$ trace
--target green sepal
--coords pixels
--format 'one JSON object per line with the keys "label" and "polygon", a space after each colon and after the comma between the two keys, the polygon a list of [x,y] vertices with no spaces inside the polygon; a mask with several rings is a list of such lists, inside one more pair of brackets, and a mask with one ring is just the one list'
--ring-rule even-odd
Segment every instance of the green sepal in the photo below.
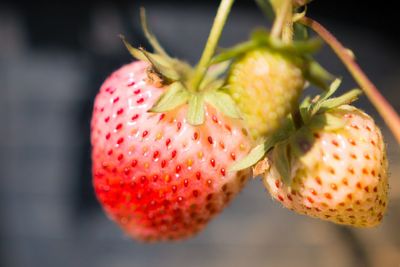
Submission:
{"label": "green sepal", "polygon": [[119,35],[128,51],[134,58],[138,60],[147,62],[152,65],[154,71],[167,83],[171,83],[178,80],[181,80],[187,76],[192,70],[190,66],[186,63],[169,57],[158,54],[148,52],[142,48],[136,48],[131,45],[126,39],[123,35]]}
{"label": "green sepal", "polygon": [[309,108],[311,104],[311,98],[310,96],[306,96],[299,106],[299,110],[304,123],[306,123],[308,122],[310,118],[309,117]]}
{"label": "green sepal", "polygon": [[327,91],[320,96],[316,98],[316,100],[310,105],[308,109],[308,113],[307,117],[310,118],[317,114],[320,114],[335,108],[352,103],[353,102],[358,99],[359,95],[361,95],[362,91],[358,89],[354,89],[338,97],[332,98],[331,97],[337,90],[341,83],[341,79],[337,79],[333,81],[328,91]]}
{"label": "green sepal", "polygon": [[313,116],[309,123],[308,127],[314,130],[318,130],[323,129],[327,131],[334,131],[342,129],[345,125],[345,122],[341,119],[327,112]]}
{"label": "green sepal", "polygon": [[302,56],[306,54],[311,54],[319,50],[323,43],[319,38],[315,38],[307,40],[302,41],[298,41],[291,43],[287,43],[277,38],[272,37],[266,30],[262,29],[257,29],[251,34],[251,39],[255,41],[260,46],[268,47],[274,50],[290,54]]}
{"label": "green sepal", "polygon": [[311,105],[309,105],[308,109],[309,115],[307,116],[311,117],[316,114],[319,110],[323,102],[330,97],[336,92],[339,87],[341,83],[341,79],[336,78],[331,84],[330,83],[329,89],[322,94],[318,96],[312,101]]}
{"label": "green sepal", "polygon": [[333,80],[333,75],[331,74],[318,63],[318,62],[311,58],[307,58],[304,70],[303,69],[303,74],[306,80],[307,80],[312,84],[316,86],[325,90],[328,90],[329,87],[328,82],[329,82]]}
{"label": "green sepal", "polygon": [[238,110],[234,101],[229,94],[219,91],[217,91],[211,90],[204,93],[205,101],[223,113],[227,116],[236,119],[242,118],[241,117],[239,110]]}
{"label": "green sepal", "polygon": [[274,146],[274,148],[272,152],[272,160],[274,164],[275,167],[280,175],[282,180],[284,184],[289,185],[291,181],[291,160],[290,145],[286,142],[280,142]]}
{"label": "green sepal", "polygon": [[188,109],[186,117],[189,123],[190,124],[194,126],[203,124],[205,119],[205,114],[204,95],[201,93],[194,93],[196,94],[191,94],[189,100],[188,105]]}
{"label": "green sepal", "polygon": [[271,147],[268,147],[266,142],[263,142],[263,143],[256,146],[252,149],[246,157],[230,166],[229,171],[233,172],[245,169],[254,165],[262,159],[266,154]]}
{"label": "green sepal", "polygon": [[169,85],[168,89],[164,92],[153,106],[149,111],[150,112],[155,112],[157,113],[169,111],[188,102],[189,97],[189,93],[188,93],[180,82],[175,82],[170,85]]}
{"label": "green sepal", "polygon": [[341,78],[336,78],[330,85],[328,91],[324,92],[319,99],[320,102],[324,101],[332,96],[337,90],[340,87],[342,80]]}
{"label": "green sepal", "polygon": [[164,57],[169,58],[171,58],[170,57],[163,48],[155,36],[149,29],[147,21],[146,13],[145,8],[141,7],[140,10],[140,18],[143,32],[144,32],[146,38],[149,42],[150,44],[153,48],[156,53]]}
{"label": "green sepal", "polygon": [[202,87],[201,86],[201,91],[204,91],[205,93],[213,91],[215,91],[222,88],[224,86],[225,82],[225,81],[221,79],[216,79],[218,80],[213,80],[211,81],[207,84]]}
{"label": "green sepal", "polygon": [[290,44],[284,42],[276,38],[271,37],[269,33],[263,29],[258,29],[253,32],[250,40],[224,50],[213,58],[212,64],[223,62],[229,60],[236,59],[242,56],[246,53],[256,49],[262,48],[266,48],[283,53],[290,55],[299,56],[303,57],[305,55],[311,54],[319,50],[322,45],[322,41],[317,38],[306,40],[296,41]]}
{"label": "green sepal", "polygon": [[241,160],[233,164],[228,170],[235,171],[245,169],[254,165],[262,159],[270,149],[272,149],[277,143],[282,141],[286,139],[293,133],[295,129],[293,124],[290,120],[286,120],[281,128],[274,133],[262,143],[253,148],[248,155]]}
{"label": "green sepal", "polygon": [[333,109],[340,106],[352,103],[353,102],[358,99],[358,98],[362,93],[363,92],[359,89],[354,89],[340,96],[335,98],[331,98],[327,99],[321,103],[319,110],[319,112],[322,112]]}
{"label": "green sepal", "polygon": [[229,69],[231,62],[229,61],[222,61],[224,62],[214,64],[210,66],[200,86],[200,90],[205,87],[209,85],[209,83],[214,81],[222,77]]}
{"label": "green sepal", "polygon": [[135,59],[148,62],[148,60],[146,56],[142,53],[142,51],[134,47],[126,40],[125,36],[120,34],[119,36],[124,44],[128,51]]}
{"label": "green sepal", "polygon": [[167,60],[162,57],[152,53],[147,52],[147,51],[142,48],[138,49],[146,56],[148,62],[150,62],[153,68],[157,73],[161,74],[163,78],[167,78],[165,79],[170,82],[179,80],[181,78],[180,77],[179,73],[175,71],[172,64]]}
{"label": "green sepal", "polygon": [[238,58],[246,53],[259,47],[260,45],[256,42],[254,40],[251,40],[244,42],[227,49],[223,49],[222,52],[221,52],[212,59],[211,63],[214,64],[220,63],[226,61],[233,59]]}

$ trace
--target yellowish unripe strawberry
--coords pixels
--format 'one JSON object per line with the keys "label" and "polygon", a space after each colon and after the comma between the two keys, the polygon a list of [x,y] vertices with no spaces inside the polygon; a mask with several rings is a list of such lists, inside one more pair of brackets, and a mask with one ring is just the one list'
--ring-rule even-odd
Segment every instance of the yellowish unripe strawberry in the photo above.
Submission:
{"label": "yellowish unripe strawberry", "polygon": [[294,56],[266,48],[260,48],[248,52],[233,63],[228,80],[228,89],[232,97],[235,101],[253,138],[258,139],[259,137],[266,136],[273,132],[281,125],[282,121],[291,111],[293,106],[297,104],[298,99],[305,84],[305,80],[302,70],[302,60]]}

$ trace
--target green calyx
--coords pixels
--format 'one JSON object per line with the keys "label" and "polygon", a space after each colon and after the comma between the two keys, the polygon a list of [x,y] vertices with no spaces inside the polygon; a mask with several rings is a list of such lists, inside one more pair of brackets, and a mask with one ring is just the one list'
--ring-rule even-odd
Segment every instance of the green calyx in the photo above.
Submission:
{"label": "green calyx", "polygon": [[357,89],[352,90],[338,97],[331,97],[339,86],[341,81],[337,79],[331,85],[327,91],[311,100],[308,96],[299,107],[299,113],[302,123],[300,126],[296,125],[292,116],[288,116],[283,126],[260,144],[253,148],[245,158],[230,167],[230,171],[236,171],[253,166],[261,160],[270,152],[270,156],[281,176],[283,181],[288,184],[291,182],[291,171],[296,161],[309,151],[312,147],[314,142],[314,137],[313,132],[322,129],[326,131],[337,131],[344,128],[343,120],[333,115],[331,111],[335,109],[346,105],[356,100],[361,93],[361,90]]}
{"label": "green calyx", "polygon": [[141,21],[144,34],[154,50],[153,54],[141,48],[136,48],[129,44],[123,35],[121,38],[127,49],[134,58],[149,63],[150,67],[147,71],[148,82],[157,87],[162,87],[167,88],[149,111],[158,113],[170,111],[183,105],[188,105],[187,115],[186,118],[191,125],[201,125],[205,119],[205,103],[209,104],[231,118],[240,118],[239,112],[230,96],[226,92],[224,75],[227,71],[230,65],[225,62],[217,64],[210,62],[214,54],[216,46],[233,2],[233,0],[222,0],[207,44],[199,65],[195,68],[184,62],[174,58],[170,57],[162,47],[153,33],[149,30],[146,18],[145,10],[141,8]]}

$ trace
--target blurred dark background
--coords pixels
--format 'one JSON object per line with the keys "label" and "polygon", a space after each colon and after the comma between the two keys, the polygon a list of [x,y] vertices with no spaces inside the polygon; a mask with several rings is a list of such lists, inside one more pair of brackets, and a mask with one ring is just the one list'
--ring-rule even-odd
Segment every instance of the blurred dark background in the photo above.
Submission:
{"label": "blurred dark background", "polygon": [[[138,21],[139,6],[146,6],[151,27],[170,53],[194,63],[199,57],[218,5],[217,0],[167,1],[81,1],[80,5],[69,1],[35,1],[1,0],[0,6],[0,266],[10,267],[51,266],[117,266],[150,266],[274,266],[343,266],[362,267],[377,266],[400,267],[400,218],[399,147],[364,96],[357,105],[372,114],[383,128],[391,163],[391,205],[383,224],[378,228],[370,230],[350,229],[296,215],[282,208],[266,195],[259,180],[250,181],[249,185],[225,212],[210,223],[206,230],[193,239],[179,243],[155,245],[143,245],[130,240],[111,222],[105,217],[95,199],[91,185],[89,127],[93,99],[104,78],[114,70],[131,59],[117,36],[123,32],[134,45],[147,45],[142,35]],[[398,11],[390,2],[346,1],[330,1],[316,0],[309,6],[308,15],[322,22],[356,53],[357,60],[398,111],[400,110],[400,66]],[[269,24],[251,0],[237,0],[221,41],[221,46],[229,46],[246,38],[253,27]],[[324,47],[317,58],[332,72],[344,78],[344,88],[354,87],[355,83],[329,49]]]}

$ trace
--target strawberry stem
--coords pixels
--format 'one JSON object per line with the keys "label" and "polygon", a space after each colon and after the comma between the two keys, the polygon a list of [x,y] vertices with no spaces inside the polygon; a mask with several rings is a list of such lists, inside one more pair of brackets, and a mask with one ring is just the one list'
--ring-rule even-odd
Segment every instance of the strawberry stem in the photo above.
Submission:
{"label": "strawberry stem", "polygon": [[293,28],[292,15],[293,11],[292,0],[285,0],[281,2],[280,1],[278,5],[277,3],[275,6],[276,17],[272,26],[271,32],[271,36],[272,36],[278,39],[282,39],[285,42],[289,43],[292,41],[293,37]]}
{"label": "strawberry stem", "polygon": [[316,32],[332,49],[341,60],[365,93],[382,117],[387,125],[394,135],[398,143],[400,144],[400,118],[394,109],[386,99],[382,95],[373,83],[369,79],[359,66],[345,47],[324,27],[319,23],[314,20],[304,16],[299,22],[307,26]]}
{"label": "strawberry stem", "polygon": [[200,60],[195,70],[193,78],[191,82],[192,87],[197,91],[200,85],[206,74],[208,68],[210,64],[211,60],[214,55],[215,51],[223,29],[230,11],[233,4],[234,0],[221,0],[220,6],[219,6],[216,17],[215,17],[213,25],[204,50]]}

